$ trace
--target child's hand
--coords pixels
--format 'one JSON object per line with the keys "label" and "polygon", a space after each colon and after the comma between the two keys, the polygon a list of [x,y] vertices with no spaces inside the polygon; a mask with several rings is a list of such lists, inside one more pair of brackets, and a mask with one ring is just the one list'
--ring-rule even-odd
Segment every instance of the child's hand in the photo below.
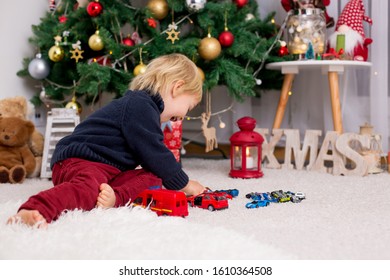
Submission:
{"label": "child's hand", "polygon": [[180,190],[182,191],[188,196],[198,195],[206,191],[206,187],[205,187],[198,182],[196,181],[190,180],[186,186],[182,189]]}

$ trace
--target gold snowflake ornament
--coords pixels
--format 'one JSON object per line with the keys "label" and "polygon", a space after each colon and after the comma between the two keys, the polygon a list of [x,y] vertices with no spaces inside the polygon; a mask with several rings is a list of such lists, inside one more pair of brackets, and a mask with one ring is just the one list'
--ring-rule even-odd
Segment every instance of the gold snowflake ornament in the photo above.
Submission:
{"label": "gold snowflake ornament", "polygon": [[179,37],[180,31],[176,31],[177,27],[178,28],[176,24],[174,23],[173,23],[168,26],[168,31],[166,33],[168,34],[168,38],[167,36],[166,40],[171,40],[172,44],[174,44],[176,40],[179,40]]}
{"label": "gold snowflake ornament", "polygon": [[178,34],[179,36],[180,32],[180,31],[171,30],[166,32],[168,35],[169,36],[165,39],[170,40],[171,40],[171,41],[173,45],[176,40],[179,40]]}
{"label": "gold snowflake ornament", "polygon": [[84,51],[77,48],[74,48],[76,49],[70,51],[70,53],[72,53],[71,59],[75,59],[77,63],[78,61],[78,60],[83,58],[82,54]]}

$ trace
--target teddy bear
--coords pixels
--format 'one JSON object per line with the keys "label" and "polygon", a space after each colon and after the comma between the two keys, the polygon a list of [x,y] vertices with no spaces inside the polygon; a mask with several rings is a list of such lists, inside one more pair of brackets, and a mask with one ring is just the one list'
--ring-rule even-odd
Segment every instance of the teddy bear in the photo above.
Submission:
{"label": "teddy bear", "polygon": [[[29,108],[28,103],[25,97],[19,96],[8,98],[0,99],[0,117],[15,117],[23,119],[28,121]],[[29,145],[30,149],[34,156],[36,163],[36,167],[34,171],[28,177],[38,177],[40,173],[41,168],[43,151],[44,147],[44,138],[42,134],[35,128],[30,140]]]}
{"label": "teddy bear", "polygon": [[26,177],[34,172],[36,164],[34,156],[29,147],[28,144],[35,128],[34,124],[30,121],[27,121],[20,118],[13,117],[7,118],[0,117],[0,183],[22,183]]}

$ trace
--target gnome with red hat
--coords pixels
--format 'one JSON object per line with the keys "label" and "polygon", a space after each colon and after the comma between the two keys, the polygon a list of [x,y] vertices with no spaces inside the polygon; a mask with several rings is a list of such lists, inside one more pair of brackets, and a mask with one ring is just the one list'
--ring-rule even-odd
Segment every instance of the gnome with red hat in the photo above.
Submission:
{"label": "gnome with red hat", "polygon": [[370,38],[366,38],[365,35],[363,25],[363,21],[365,21],[372,25],[372,19],[365,15],[365,10],[364,5],[362,0],[350,0],[345,6],[337,22],[335,32],[330,36],[328,40],[329,44],[329,48],[336,49],[337,41],[337,35],[341,34],[345,34],[345,45],[343,50],[345,55],[352,58],[354,60],[363,61],[367,61],[368,57],[368,46],[374,41]]}

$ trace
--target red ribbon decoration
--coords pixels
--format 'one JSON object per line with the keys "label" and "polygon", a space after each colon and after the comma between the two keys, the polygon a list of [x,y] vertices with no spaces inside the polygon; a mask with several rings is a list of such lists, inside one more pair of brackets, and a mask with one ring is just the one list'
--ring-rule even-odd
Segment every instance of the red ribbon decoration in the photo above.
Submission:
{"label": "red ribbon decoration", "polygon": [[334,56],[332,57],[339,59],[341,55],[345,54],[344,53],[344,50],[342,48],[338,51],[340,52],[336,52],[334,48],[330,48],[328,53],[323,54],[323,57],[330,57]]}
{"label": "red ribbon decoration", "polygon": [[149,26],[153,28],[156,28],[157,24],[155,20],[156,19],[150,18],[148,18],[147,21]]}

